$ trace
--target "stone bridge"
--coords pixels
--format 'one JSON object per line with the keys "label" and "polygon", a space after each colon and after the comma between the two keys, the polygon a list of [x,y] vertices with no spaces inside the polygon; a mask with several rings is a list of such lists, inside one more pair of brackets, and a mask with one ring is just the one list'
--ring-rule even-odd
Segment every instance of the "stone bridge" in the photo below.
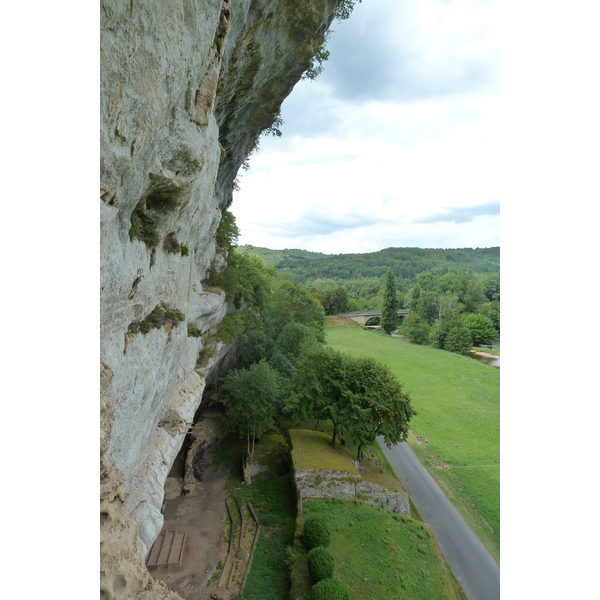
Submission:
{"label": "stone bridge", "polygon": [[[356,312],[341,313],[337,316],[345,316],[364,326],[370,321],[374,320],[373,324],[380,325],[381,315],[381,311],[360,311]],[[401,325],[404,318],[408,313],[408,309],[400,309],[398,312],[398,325]]]}

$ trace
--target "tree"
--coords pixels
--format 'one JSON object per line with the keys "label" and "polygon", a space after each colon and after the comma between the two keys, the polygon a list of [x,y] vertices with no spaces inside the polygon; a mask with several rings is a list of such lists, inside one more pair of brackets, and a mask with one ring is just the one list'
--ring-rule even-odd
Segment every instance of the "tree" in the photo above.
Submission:
{"label": "tree", "polygon": [[304,324],[311,328],[317,339],[321,342],[325,341],[324,327],[325,315],[322,305],[304,288],[289,281],[284,280],[274,286],[270,304],[267,310],[262,311],[263,318],[268,324],[272,339],[277,339],[286,324],[292,321]]}
{"label": "tree", "polygon": [[374,443],[377,436],[383,436],[387,447],[408,438],[408,423],[416,413],[412,407],[408,393],[404,392],[402,385],[396,378],[388,366],[369,357],[360,357],[356,358],[346,355],[346,384],[351,407],[345,427],[350,437],[357,445],[357,458],[359,458],[361,449],[366,445]]}
{"label": "tree", "polygon": [[420,316],[417,312],[408,311],[410,312],[404,317],[400,331],[404,335],[408,337],[413,342],[419,344],[426,344],[429,339],[430,331],[430,325],[424,320]]}
{"label": "tree", "polygon": [[486,299],[483,289],[483,285],[481,281],[477,279],[471,271],[461,273],[458,279],[455,292],[462,309],[462,313],[472,313],[477,312],[478,308]]}
{"label": "tree", "polygon": [[222,381],[220,388],[225,397],[225,419],[230,429],[238,433],[240,437],[246,437],[249,461],[253,461],[255,440],[273,427],[276,403],[278,398],[277,374],[268,364],[264,359],[246,369],[231,370]]}
{"label": "tree", "polygon": [[319,421],[327,419],[333,423],[332,445],[335,445],[336,436],[343,431],[343,427],[348,419],[348,412],[352,409],[347,399],[346,372],[347,363],[343,354],[328,347],[317,346],[308,352],[300,364],[292,385],[294,391],[291,403],[301,413],[304,418],[312,417],[317,419],[317,427]]}
{"label": "tree", "polygon": [[288,323],[284,326],[275,343],[274,352],[280,352],[290,361],[292,365],[296,366],[310,349],[320,344],[313,331],[309,326],[293,321]]}
{"label": "tree", "polygon": [[487,317],[481,314],[469,313],[471,314],[462,315],[461,319],[463,324],[471,335],[472,339],[473,345],[487,344],[497,338],[497,332],[491,320]]}
{"label": "tree", "polygon": [[486,297],[491,301],[497,300],[498,302],[500,299],[500,273],[494,273],[489,275],[483,282],[483,291]]}
{"label": "tree", "polygon": [[446,350],[467,355],[471,349],[473,344],[471,335],[468,330],[463,324],[461,320],[456,320],[451,322],[443,341],[443,348]]}
{"label": "tree", "polygon": [[259,321],[255,321],[250,323],[242,337],[242,344],[243,352],[239,364],[243,367],[247,367],[262,360],[270,356],[273,344],[272,341],[261,327]]}
{"label": "tree", "polygon": [[399,303],[396,295],[395,282],[394,276],[392,271],[388,270],[385,286],[383,304],[381,314],[381,325],[386,334],[391,334],[396,328],[398,317],[398,311]]}
{"label": "tree", "polygon": [[293,385],[295,404],[305,418],[311,416],[318,419],[330,419],[334,426],[332,440],[333,445],[338,434],[346,431],[358,446],[358,456],[363,445],[373,443],[378,435],[382,435],[388,447],[406,438],[408,434],[408,423],[415,413],[411,405],[409,396],[387,366],[367,357],[354,357],[320,346],[310,351],[300,365]]}
{"label": "tree", "polygon": [[348,293],[345,287],[339,286],[331,293],[331,300],[333,307],[337,314],[343,312],[346,308],[348,301]]}

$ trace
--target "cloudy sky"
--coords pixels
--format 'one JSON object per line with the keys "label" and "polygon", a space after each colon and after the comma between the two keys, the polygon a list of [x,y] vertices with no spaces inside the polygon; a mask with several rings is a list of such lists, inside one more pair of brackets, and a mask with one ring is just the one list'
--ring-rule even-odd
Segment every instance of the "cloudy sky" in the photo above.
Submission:
{"label": "cloudy sky", "polygon": [[250,158],[250,170],[240,174],[240,191],[235,193],[232,208],[242,233],[239,243],[274,248],[299,248],[328,253],[369,252],[388,247],[487,247],[500,245],[500,204],[497,137],[499,106],[497,11],[494,1],[476,0],[362,0],[347,22],[334,22],[328,48],[331,55],[317,81],[300,81],[282,105],[283,137],[262,137],[259,151]]}

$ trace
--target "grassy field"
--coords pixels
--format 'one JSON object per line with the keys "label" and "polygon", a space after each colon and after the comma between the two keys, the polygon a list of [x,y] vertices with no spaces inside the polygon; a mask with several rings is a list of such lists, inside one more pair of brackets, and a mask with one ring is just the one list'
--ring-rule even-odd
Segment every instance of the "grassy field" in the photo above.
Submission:
{"label": "grassy field", "polygon": [[345,583],[349,588],[351,598],[364,600],[439,599],[465,599],[464,595],[447,565],[428,526],[422,523],[357,501],[353,502],[331,500],[323,502],[304,502],[303,516],[321,515],[326,518],[332,535],[329,549],[335,560],[335,578]]}
{"label": "grassy field", "polygon": [[[500,376],[499,369],[467,357],[433,348],[412,344],[404,339],[387,336],[379,331],[366,331],[361,328],[338,326],[326,329],[328,344],[338,350],[354,355],[370,356],[388,365],[410,393],[413,405],[419,414],[411,420],[410,446],[491,553],[499,560],[500,550]],[[424,436],[422,446],[417,446],[416,435]],[[424,445],[424,439],[428,438],[428,449]]]}

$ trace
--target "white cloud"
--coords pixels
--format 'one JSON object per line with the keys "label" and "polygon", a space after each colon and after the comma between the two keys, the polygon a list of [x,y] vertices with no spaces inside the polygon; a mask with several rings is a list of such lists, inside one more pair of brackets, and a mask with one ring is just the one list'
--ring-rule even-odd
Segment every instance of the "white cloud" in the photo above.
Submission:
{"label": "white cloud", "polygon": [[[355,57],[333,54],[320,81],[300,83],[283,106],[283,138],[263,138],[259,152],[250,159],[251,169],[240,177],[241,192],[234,194],[233,210],[242,233],[239,242],[275,248],[296,247],[333,253],[371,251],[390,246],[454,247],[499,245],[499,215],[471,216],[481,207],[500,198],[496,151],[498,99],[491,87],[473,85],[474,80],[457,75],[471,55],[489,66],[485,81],[495,80],[495,41],[485,39],[491,9],[484,3],[462,0],[451,2],[425,0],[401,9],[389,0],[372,0],[359,5],[363,20],[356,9],[349,22],[362,39],[371,40],[374,35],[387,36],[381,43],[403,47],[388,57],[383,69],[371,68],[379,77],[396,73],[394,58],[410,56],[409,66],[413,71],[413,97],[408,100],[404,91],[395,96],[382,88],[382,95],[353,93],[340,77],[359,77],[352,85],[360,86],[365,65]],[[436,79],[437,68],[447,80],[434,94],[418,80],[420,70]],[[397,33],[410,30],[407,39],[399,40]],[[410,23],[393,20],[410,14]],[[330,66],[335,73],[328,80],[325,75]],[[387,18],[382,21],[384,7],[390,11]],[[446,215],[444,220],[431,219],[435,216]],[[463,215],[451,220],[448,214]]]}

